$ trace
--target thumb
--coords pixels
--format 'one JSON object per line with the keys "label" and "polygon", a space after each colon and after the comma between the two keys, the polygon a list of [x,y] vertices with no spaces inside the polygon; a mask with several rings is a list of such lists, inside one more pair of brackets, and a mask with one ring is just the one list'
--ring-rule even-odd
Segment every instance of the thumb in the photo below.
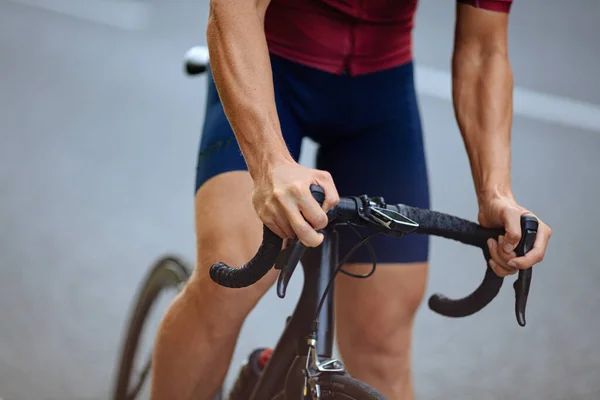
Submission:
{"label": "thumb", "polygon": [[520,223],[521,211],[516,208],[512,208],[505,211],[503,220],[505,232],[503,251],[507,253],[511,253],[516,247],[521,239],[521,228]]}

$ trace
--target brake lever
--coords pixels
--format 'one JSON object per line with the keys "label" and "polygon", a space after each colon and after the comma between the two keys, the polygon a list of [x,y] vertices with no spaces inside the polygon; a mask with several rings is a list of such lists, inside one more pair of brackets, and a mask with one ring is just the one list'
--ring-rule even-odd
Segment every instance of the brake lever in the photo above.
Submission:
{"label": "brake lever", "polygon": [[[275,268],[280,270],[277,283],[277,296],[284,299],[288,285],[294,272],[296,267],[307,249],[299,240],[295,240],[291,246],[286,246],[286,248],[281,251],[276,260]],[[325,193],[323,189],[316,185],[310,185],[310,190],[313,197],[321,206],[323,204],[325,197]]]}
{"label": "brake lever", "polygon": [[[533,267],[528,269],[519,271],[518,278],[513,285],[515,292],[515,313],[518,324],[523,328],[526,324],[525,312],[532,278]],[[538,220],[532,215],[523,215],[521,218],[521,239],[515,250],[516,256],[521,257],[528,253],[533,247],[536,238],[538,226]]]}
{"label": "brake lever", "polygon": [[276,263],[275,268],[280,270],[277,283],[277,296],[284,299],[288,285],[294,272],[296,267],[300,261],[305,252],[306,248],[299,240],[295,240],[291,246],[287,246],[280,254]]}

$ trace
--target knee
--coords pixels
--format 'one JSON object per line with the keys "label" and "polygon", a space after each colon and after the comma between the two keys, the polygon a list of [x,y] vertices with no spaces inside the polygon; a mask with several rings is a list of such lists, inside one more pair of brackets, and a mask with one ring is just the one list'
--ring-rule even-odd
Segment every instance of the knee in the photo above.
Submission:
{"label": "knee", "polygon": [[379,325],[367,323],[363,326],[350,332],[343,332],[344,339],[339,340],[342,357],[351,375],[379,388],[390,398],[410,398],[408,397],[398,397],[410,387],[411,363],[411,348],[412,320],[405,320],[391,321],[387,324]]}
{"label": "knee", "polygon": [[396,270],[388,269],[390,276],[381,275],[379,282],[374,282],[369,292],[364,293],[358,299],[349,293],[344,293],[348,303],[339,308],[338,319],[343,330],[339,332],[338,339],[341,349],[350,354],[355,353],[366,359],[384,359],[393,364],[402,365],[409,362],[413,326],[415,316],[425,295],[427,267],[422,265],[399,266],[404,269],[402,273],[408,275],[399,280],[394,274]]}
{"label": "knee", "polygon": [[358,358],[362,358],[365,355],[371,355],[376,359],[383,357],[390,360],[395,359],[399,361],[406,359],[409,356],[412,331],[412,320],[405,320],[389,321],[388,323],[370,324],[369,322],[340,334],[345,337],[339,340],[345,342],[347,351],[362,355]]}

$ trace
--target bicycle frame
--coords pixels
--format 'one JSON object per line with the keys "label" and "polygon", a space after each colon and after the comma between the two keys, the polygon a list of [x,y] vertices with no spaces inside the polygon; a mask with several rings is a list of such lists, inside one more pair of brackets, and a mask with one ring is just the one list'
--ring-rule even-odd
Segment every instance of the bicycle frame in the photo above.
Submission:
{"label": "bicycle frame", "polygon": [[[303,367],[309,350],[307,342],[307,337],[311,332],[319,301],[325,290],[338,263],[338,239],[337,232],[332,228],[328,228],[324,233],[324,240],[321,246],[307,249],[301,261],[304,274],[304,282],[302,291],[292,316],[288,318],[285,328],[273,352],[270,360],[263,372],[249,400],[261,400],[270,399],[285,390],[286,378],[293,366]],[[325,358],[331,358],[333,349],[334,331],[334,309],[333,305],[334,285],[332,285],[320,315],[317,342],[317,351],[319,356]],[[294,390],[293,397],[287,396],[286,398],[294,398],[303,399],[302,393]],[[294,363],[297,359],[301,363]]]}

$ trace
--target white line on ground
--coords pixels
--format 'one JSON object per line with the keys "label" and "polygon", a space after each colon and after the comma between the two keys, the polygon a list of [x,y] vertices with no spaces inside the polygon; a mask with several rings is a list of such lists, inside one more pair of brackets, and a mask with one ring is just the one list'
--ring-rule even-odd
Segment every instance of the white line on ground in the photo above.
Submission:
{"label": "white line on ground", "polygon": [[[560,124],[564,126],[600,132],[600,106],[564,97],[534,91],[520,87],[514,87],[514,114],[543,121]],[[418,66],[415,74],[417,91],[421,94],[449,101],[452,101],[451,82],[451,75],[447,72],[427,67]]]}
{"label": "white line on ground", "polygon": [[8,0],[10,1],[69,16],[84,20],[127,30],[141,30],[146,28],[149,22],[152,6],[138,1],[128,0]]}

